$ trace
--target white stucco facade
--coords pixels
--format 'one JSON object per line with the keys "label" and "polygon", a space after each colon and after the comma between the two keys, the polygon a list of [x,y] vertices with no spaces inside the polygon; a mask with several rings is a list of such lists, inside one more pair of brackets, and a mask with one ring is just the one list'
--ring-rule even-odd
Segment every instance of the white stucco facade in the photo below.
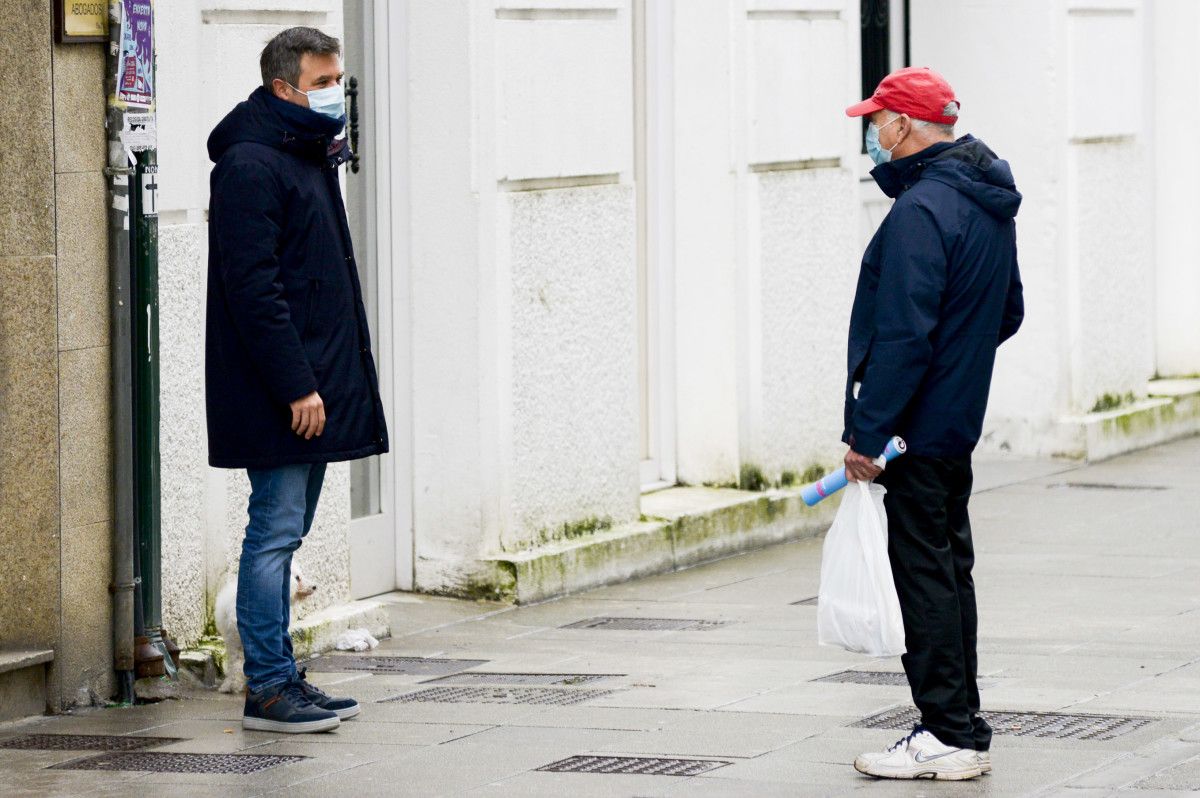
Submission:
{"label": "white stucco facade", "polygon": [[[384,526],[396,541],[392,583],[434,592],[472,593],[492,579],[488,557],[543,546],[582,524],[634,522],[646,483],[729,484],[749,465],[772,480],[840,459],[846,328],[864,238],[887,207],[867,176],[859,123],[842,112],[860,97],[859,3],[848,0],[394,0],[364,5],[374,39],[372,138],[382,340],[377,342],[393,445],[384,473]],[[981,137],[1010,162],[1025,199],[1017,222],[1027,324],[1000,354],[983,448],[1020,454],[1058,454],[1056,430],[1064,417],[1087,412],[1104,396],[1142,395],[1150,377],[1200,373],[1197,165],[1171,133],[1200,125],[1189,103],[1188,45],[1200,32],[1200,13],[1188,0],[913,1],[910,28],[912,60],[943,72],[963,100],[961,130]],[[207,132],[258,83],[257,55],[266,39],[283,27],[308,23],[339,37],[352,0],[182,0],[158,5],[162,195],[164,588],[168,629],[187,642],[203,631],[206,603],[235,559],[245,512],[245,476],[206,467],[202,390]],[[297,556],[322,589],[309,611],[358,596],[351,570],[350,470],[331,468],[315,529]]]}
{"label": "white stucco facade", "polygon": [[1197,351],[1200,265],[1192,220],[1200,209],[1193,189],[1197,164],[1170,146],[1179,140],[1170,132],[1196,114],[1184,97],[1188,71],[1180,57],[1195,39],[1199,20],[1194,4],[1100,0],[964,4],[934,0],[912,4],[913,61],[937,65],[950,79],[964,102],[961,128],[980,136],[1011,163],[1024,199],[1018,219],[1018,240],[1028,317],[1020,335],[1002,349],[997,367],[983,449],[1052,456],[1070,448],[1062,435],[1078,417],[1115,399],[1143,398],[1150,378],[1195,375],[1200,362]]}

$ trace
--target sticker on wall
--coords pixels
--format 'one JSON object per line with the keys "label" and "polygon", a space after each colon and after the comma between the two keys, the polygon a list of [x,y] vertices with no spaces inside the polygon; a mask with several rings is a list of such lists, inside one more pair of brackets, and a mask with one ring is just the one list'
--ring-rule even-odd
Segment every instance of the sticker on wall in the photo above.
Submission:
{"label": "sticker on wall", "polygon": [[157,180],[157,167],[147,166],[141,176],[141,212],[143,216],[157,216],[157,193],[159,186]]}
{"label": "sticker on wall", "polygon": [[157,145],[156,114],[152,113],[126,113],[124,117],[124,127],[121,133],[121,141],[125,149],[132,152],[137,152],[155,149]]}
{"label": "sticker on wall", "polygon": [[117,103],[132,107],[152,108],[154,102],[154,66],[153,15],[152,0],[121,0],[121,39],[117,79]]}

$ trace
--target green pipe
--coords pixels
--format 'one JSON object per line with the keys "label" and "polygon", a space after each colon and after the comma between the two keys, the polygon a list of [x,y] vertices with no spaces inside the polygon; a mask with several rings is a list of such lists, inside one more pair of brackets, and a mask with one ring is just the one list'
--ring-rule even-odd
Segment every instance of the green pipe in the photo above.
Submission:
{"label": "green pipe", "polygon": [[155,201],[157,175],[156,150],[136,153],[137,162],[133,178],[131,210],[134,245],[131,250],[134,293],[134,414],[135,420],[136,506],[139,556],[141,567],[141,596],[147,634],[153,646],[161,641],[161,511],[159,425],[159,379],[158,226],[157,208],[150,205]]}

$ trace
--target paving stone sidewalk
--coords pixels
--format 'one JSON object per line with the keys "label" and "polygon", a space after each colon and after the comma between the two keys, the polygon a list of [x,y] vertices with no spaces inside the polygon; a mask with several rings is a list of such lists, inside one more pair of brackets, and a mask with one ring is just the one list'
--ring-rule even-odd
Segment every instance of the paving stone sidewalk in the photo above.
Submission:
{"label": "paving stone sidewalk", "polygon": [[[210,692],[149,706],[91,711],[0,726],[0,793],[6,795],[293,796],[758,796],[916,795],[1183,796],[1200,790],[1200,437],[1084,468],[1058,463],[979,463],[973,513],[978,561],[984,710],[995,714],[994,774],[964,784],[879,782],[857,775],[849,764],[860,751],[880,749],[904,732],[878,727],[911,705],[896,660],[873,660],[816,645],[815,621],[820,541],[782,545],[694,569],[614,586],[536,606],[517,608],[404,594],[387,597],[395,635],[370,654],[394,672],[345,670],[354,663],[328,656],[314,664],[311,679],[329,690],[358,696],[364,713],[332,734],[293,736],[241,731],[239,701]],[[114,754],[116,766],[191,768],[199,760],[165,754],[237,754],[229,762],[254,774],[76,769],[99,752],[3,748],[24,734],[97,734],[168,738],[142,750]],[[600,772],[555,772],[573,766]]]}

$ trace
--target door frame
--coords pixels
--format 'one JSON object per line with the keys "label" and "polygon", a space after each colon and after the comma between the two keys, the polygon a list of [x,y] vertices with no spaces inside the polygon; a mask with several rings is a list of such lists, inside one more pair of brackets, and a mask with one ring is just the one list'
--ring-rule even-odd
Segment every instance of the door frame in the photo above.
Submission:
{"label": "door frame", "polygon": [[[376,309],[377,325],[374,344],[380,391],[389,427],[390,453],[380,457],[380,513],[350,520],[348,529],[351,566],[351,597],[357,599],[395,589],[413,589],[413,553],[411,435],[411,402],[409,272],[407,226],[407,182],[406,65],[403,48],[407,0],[363,0],[364,65],[360,81],[371,86],[373,107],[366,111],[360,139],[364,165],[374,179],[373,215],[365,223],[375,253]],[[391,577],[362,576],[363,558],[355,555],[355,541],[395,541]],[[355,588],[355,573],[360,573],[359,582],[371,587]]]}
{"label": "door frame", "polygon": [[[647,416],[641,423],[648,424],[650,458],[641,460],[639,475],[643,492],[669,487],[677,482],[676,443],[674,196],[673,53],[674,0],[636,0],[630,5],[634,66],[635,182],[640,177],[645,186],[637,186],[638,215],[645,218],[644,249],[638,241],[639,277],[639,304],[646,303],[646,329],[638,334],[647,336],[646,378],[650,380]],[[644,388],[639,374],[639,393]]]}
{"label": "door frame", "polygon": [[413,590],[415,586],[415,548],[412,440],[412,418],[413,412],[411,274],[408,114],[408,0],[377,0],[374,4],[375,74],[388,76],[379,85],[388,87],[376,95],[377,119],[386,121],[386,135],[377,137],[381,145],[376,155],[379,194],[377,239],[381,264],[385,255],[390,268],[381,271],[380,295],[391,299],[380,308],[388,310],[389,406],[392,411],[390,464],[386,478],[391,494],[395,558],[395,589]]}

